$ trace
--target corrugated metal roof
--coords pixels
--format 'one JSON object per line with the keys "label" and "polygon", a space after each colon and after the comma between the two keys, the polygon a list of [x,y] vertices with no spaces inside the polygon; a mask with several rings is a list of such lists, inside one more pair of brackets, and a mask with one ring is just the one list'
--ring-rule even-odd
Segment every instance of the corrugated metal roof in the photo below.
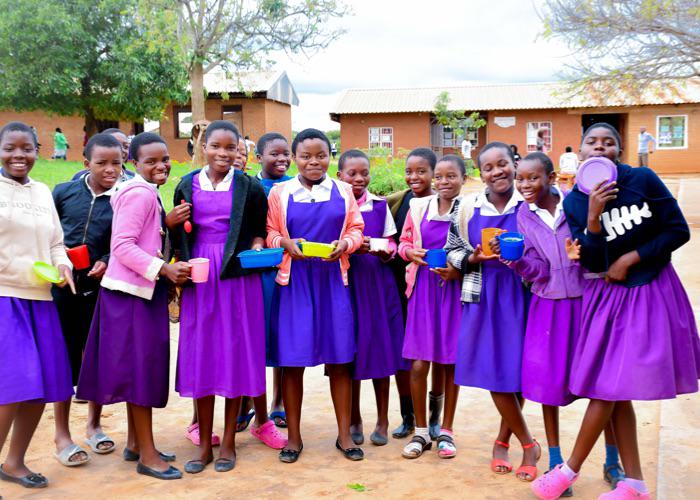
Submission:
{"label": "corrugated metal roof", "polygon": [[434,110],[436,100],[441,92],[446,91],[450,94],[450,108],[457,110],[476,111],[534,109],[577,108],[640,105],[693,103],[700,102],[700,79],[691,79],[682,83],[667,81],[647,90],[640,97],[628,94],[616,96],[608,94],[600,96],[586,95],[581,93],[572,96],[565,83],[555,82],[519,84],[472,84],[459,86],[377,89],[348,89],[343,91],[330,115],[376,113],[429,112]]}
{"label": "corrugated metal roof", "polygon": [[265,92],[269,99],[293,105],[299,105],[299,99],[286,71],[272,71],[248,72],[229,75],[222,71],[212,71],[204,75],[204,87],[208,93],[232,93]]}

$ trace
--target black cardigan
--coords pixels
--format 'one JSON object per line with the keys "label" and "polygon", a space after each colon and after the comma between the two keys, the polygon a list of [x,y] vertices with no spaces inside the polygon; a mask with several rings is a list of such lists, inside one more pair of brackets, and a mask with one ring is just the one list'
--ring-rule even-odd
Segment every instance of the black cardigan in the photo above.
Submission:
{"label": "black cardigan", "polygon": [[[258,237],[265,238],[268,206],[263,187],[257,180],[238,170],[234,170],[234,186],[232,192],[233,201],[231,210],[230,225],[223,256],[221,279],[236,277],[253,273],[260,270],[241,268],[239,260],[236,256],[241,252],[250,249],[254,238]],[[197,228],[193,225],[192,233],[188,234],[184,230],[184,225],[180,225],[176,230],[170,232],[172,247],[180,260],[185,261],[190,259]],[[199,169],[184,176],[176,188],[174,195],[174,205],[180,204],[182,199],[192,204],[192,185],[194,176],[199,174]],[[196,206],[192,205],[192,214],[196,210]]]}

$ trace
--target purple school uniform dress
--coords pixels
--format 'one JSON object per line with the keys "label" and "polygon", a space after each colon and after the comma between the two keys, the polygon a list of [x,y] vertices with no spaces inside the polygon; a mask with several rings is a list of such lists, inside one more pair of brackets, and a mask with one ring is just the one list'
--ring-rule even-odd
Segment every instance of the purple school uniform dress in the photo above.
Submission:
{"label": "purple school uniform dress", "polygon": [[555,229],[546,224],[528,204],[523,203],[518,211],[518,228],[525,237],[525,251],[522,258],[514,262],[513,269],[525,280],[532,283],[532,296],[528,315],[522,364],[522,394],[526,399],[551,406],[564,406],[576,399],[569,390],[569,381],[574,351],[580,332],[581,310],[581,298],[583,287],[583,272],[578,262],[569,260],[565,248],[565,240],[572,236],[563,213],[554,223]]}
{"label": "purple school uniform dress", "polygon": [[[353,314],[349,290],[343,283],[339,262],[326,262],[317,258],[292,261],[289,285],[276,287],[272,305],[269,355],[274,366],[309,367],[321,364],[344,364],[354,361],[356,347]],[[295,202],[291,193],[288,200],[287,215],[287,226],[291,238],[303,238],[309,241],[328,243],[339,239],[345,219],[345,202],[334,182],[329,201],[307,203]]]}
{"label": "purple school uniform dress", "polygon": [[[403,349],[403,358],[434,362],[442,364],[455,364],[457,359],[457,341],[460,322],[460,304],[461,284],[460,280],[444,281],[426,266],[420,266],[416,276],[416,281],[408,302],[406,328]],[[426,210],[420,226],[423,248],[428,249],[444,248],[450,221],[428,220]]]}
{"label": "purple school uniform dress", "polygon": [[[479,303],[464,303],[462,309],[462,322],[459,330],[458,353],[455,371],[455,383],[464,386],[477,387],[496,392],[521,392],[521,367],[527,310],[527,301],[526,292],[519,276],[512,270],[497,260],[482,262],[482,287]],[[518,207],[501,215],[481,215],[481,207],[476,207],[468,225],[469,242],[480,242],[482,228],[496,227],[511,231],[517,231],[516,215]]]}
{"label": "purple school uniform dress", "polygon": [[55,304],[51,301],[21,299],[14,297],[0,297],[0,316],[2,323],[0,330],[0,345],[2,349],[0,356],[0,405],[22,402],[48,403],[67,400],[73,394],[70,365]]}
{"label": "purple school uniform dress", "polygon": [[[193,284],[183,288],[176,383],[176,389],[183,397],[198,398],[214,395],[230,398],[242,396],[257,396],[265,392],[265,326],[263,296],[260,275],[255,274],[220,280],[225,245],[229,229],[232,200],[231,191],[206,191],[201,189],[197,174],[193,179],[193,220],[195,239],[191,258],[208,258],[210,262],[209,277],[206,282]],[[230,190],[236,189],[232,180]]]}
{"label": "purple school uniform dress", "polygon": [[[354,308],[357,348],[355,360],[354,379],[359,380],[384,378],[395,374],[398,369],[403,369],[404,361],[401,355],[403,340],[403,320],[400,299],[391,268],[378,257],[370,254],[351,255],[349,275],[350,291]],[[386,200],[373,200],[371,211],[361,212],[365,224],[364,235],[373,238],[383,238],[387,208]]]}

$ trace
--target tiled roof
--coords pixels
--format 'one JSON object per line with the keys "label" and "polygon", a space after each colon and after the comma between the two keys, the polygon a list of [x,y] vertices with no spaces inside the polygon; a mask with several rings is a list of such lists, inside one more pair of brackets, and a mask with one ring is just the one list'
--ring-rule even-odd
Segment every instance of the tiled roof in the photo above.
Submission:
{"label": "tiled roof", "polygon": [[413,88],[368,89],[348,89],[342,92],[330,116],[345,114],[420,112],[429,112],[434,109],[436,99],[442,91],[447,91],[450,96],[450,108],[457,110],[476,111],[503,110],[601,107],[639,105],[695,103],[700,102],[700,79],[692,79],[684,82],[670,81],[661,83],[637,97],[629,94],[616,96],[610,94],[593,96],[580,93],[573,95],[564,83],[556,82],[516,84],[472,84],[456,86]]}
{"label": "tiled roof", "polygon": [[295,90],[285,71],[272,71],[250,72],[228,75],[224,72],[214,70],[204,75],[204,87],[208,93],[232,93],[265,92],[269,99],[293,105],[299,105],[299,100]]}

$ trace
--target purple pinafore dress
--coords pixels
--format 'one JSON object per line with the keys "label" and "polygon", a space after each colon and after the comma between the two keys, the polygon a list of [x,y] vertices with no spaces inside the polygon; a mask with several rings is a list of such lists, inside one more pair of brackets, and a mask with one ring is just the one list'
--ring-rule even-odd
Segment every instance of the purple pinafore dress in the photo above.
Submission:
{"label": "purple pinafore dress", "polygon": [[[459,330],[458,353],[455,371],[455,384],[477,387],[497,392],[521,392],[521,366],[528,305],[528,295],[519,276],[512,270],[497,260],[482,262],[482,288],[479,303],[463,303],[461,326]],[[482,228],[496,227],[509,231],[517,231],[517,217],[518,205],[515,209],[496,216],[482,216],[480,208],[476,208],[468,224],[469,242],[480,242]]]}
{"label": "purple pinafore dress", "polygon": [[[357,343],[357,352],[355,360],[354,378],[358,380],[384,378],[395,374],[397,370],[407,368],[401,355],[403,340],[403,320],[399,294],[391,268],[378,257],[370,254],[351,255],[349,276],[351,296],[353,300]],[[361,212],[365,224],[364,235],[373,238],[383,238],[387,207],[386,200],[372,200],[372,211]]]}
{"label": "purple pinafore dress", "polygon": [[[275,366],[308,367],[324,364],[344,364],[354,361],[356,348],[353,315],[349,289],[344,285],[339,262],[326,262],[318,258],[292,260],[289,285],[277,287],[274,294],[271,315],[270,349],[268,354]],[[291,194],[288,199],[287,216],[287,226],[291,239],[302,238],[308,241],[330,243],[339,239],[343,228],[346,214],[345,201],[334,182],[330,199],[324,202],[301,203],[295,202]]]}
{"label": "purple pinafore dress", "polygon": [[[457,356],[457,338],[460,322],[461,280],[444,281],[426,266],[420,266],[412,293],[408,300],[406,330],[403,347],[403,358],[434,362],[442,364],[455,364]],[[439,249],[445,246],[450,221],[427,220],[427,208],[420,225],[423,249]],[[437,203],[437,199],[429,203]]]}
{"label": "purple pinafore dress", "polygon": [[224,250],[230,225],[233,181],[229,191],[206,191],[201,189],[198,175],[193,177],[193,219],[195,240],[192,251],[192,258],[204,257],[210,260],[208,281],[183,288],[176,384],[176,389],[183,397],[198,398],[214,395],[230,398],[241,396],[257,396],[265,392],[265,327],[263,298],[260,274],[253,274],[221,280]]}

